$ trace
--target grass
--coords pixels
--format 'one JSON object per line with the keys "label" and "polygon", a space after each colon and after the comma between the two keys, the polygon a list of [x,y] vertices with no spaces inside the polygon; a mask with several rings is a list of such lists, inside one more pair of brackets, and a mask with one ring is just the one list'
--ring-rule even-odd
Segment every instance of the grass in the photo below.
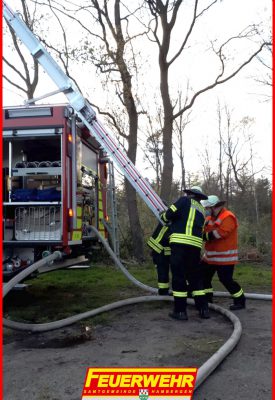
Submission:
{"label": "grass", "polygon": [[[89,269],[67,269],[39,275],[37,278],[24,282],[29,284],[28,290],[21,292],[11,291],[4,300],[4,315],[14,320],[40,323],[58,320],[76,314],[87,311],[112,302],[127,298],[148,294],[137,287],[126,278],[119,269],[109,265],[96,264]],[[241,264],[236,267],[235,278],[247,292],[270,293],[272,272],[270,267],[258,264]],[[156,271],[152,264],[130,265],[126,269],[140,281],[150,286],[156,287]],[[226,291],[215,276],[212,284],[215,290]],[[102,322],[107,317],[103,314],[93,318],[94,322],[98,321]]]}

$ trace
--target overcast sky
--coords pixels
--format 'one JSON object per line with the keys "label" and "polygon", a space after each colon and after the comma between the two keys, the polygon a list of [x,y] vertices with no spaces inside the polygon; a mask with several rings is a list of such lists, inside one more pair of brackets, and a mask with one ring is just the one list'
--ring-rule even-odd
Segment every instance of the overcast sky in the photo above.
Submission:
{"label": "overcast sky", "polygon": [[[270,90],[256,82],[255,78],[260,79],[264,76],[265,72],[259,62],[255,60],[237,77],[225,84],[199,97],[192,110],[191,121],[187,127],[184,136],[186,169],[190,172],[197,172],[201,169],[199,153],[206,147],[212,149],[214,166],[216,161],[215,146],[217,142],[218,126],[216,110],[218,99],[222,105],[226,104],[232,112],[232,117],[234,124],[246,116],[254,119],[251,130],[255,137],[255,145],[253,150],[255,155],[255,168],[260,169],[264,164],[270,172],[271,162],[271,137],[272,133],[271,120],[271,101],[267,101]],[[202,18],[194,33],[192,41],[192,48],[188,49],[189,56],[178,62],[172,70],[171,89],[185,88],[186,81],[190,80],[193,90],[199,89],[211,80],[212,74],[216,73],[216,59],[208,58],[206,64],[204,57],[205,48],[201,47],[202,38],[206,39],[208,42],[214,38],[222,39],[238,33],[246,26],[263,22],[262,28],[267,29],[271,16],[272,0],[223,0],[213,7],[206,18]],[[102,93],[102,88],[94,75],[83,66],[80,73],[78,65],[77,78],[85,96],[88,92],[90,99],[95,102],[99,100]],[[150,85],[157,87],[159,79],[157,65],[150,60],[151,48],[143,48],[144,65],[147,69],[144,75],[144,82],[150,93]],[[3,95],[4,105],[22,104],[23,99],[14,88],[4,82]],[[41,74],[39,89],[36,96],[55,90],[55,86],[51,84],[46,74]],[[237,46],[231,49],[236,60],[245,53],[248,49]],[[173,39],[173,46],[177,47],[176,36],[180,37],[182,28],[180,24]],[[4,40],[4,53],[12,60],[12,52],[6,48],[7,44]],[[59,96],[48,100],[54,102],[66,101],[64,97]],[[56,36],[55,28],[44,26],[45,32],[50,35],[53,30]],[[19,0],[13,0],[8,2],[15,10]],[[175,157],[175,171],[174,175],[177,179],[178,163]],[[143,174],[150,176],[150,172],[146,170]],[[187,0],[184,2],[193,4],[193,0]],[[138,163],[142,162],[141,151]],[[77,37],[77,32],[73,31],[74,38]]]}

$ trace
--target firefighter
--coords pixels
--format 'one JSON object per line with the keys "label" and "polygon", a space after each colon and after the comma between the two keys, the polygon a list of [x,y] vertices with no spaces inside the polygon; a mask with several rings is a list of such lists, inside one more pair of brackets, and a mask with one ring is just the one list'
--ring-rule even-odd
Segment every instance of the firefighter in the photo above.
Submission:
{"label": "firefighter", "polygon": [[188,190],[184,190],[185,196],[181,197],[164,212],[161,214],[161,218],[166,224],[170,223],[170,237],[171,257],[170,261],[172,276],[172,287],[174,299],[174,311],[168,315],[176,320],[188,320],[186,309],[187,297],[187,280],[197,307],[202,318],[209,318],[209,314],[208,305],[203,288],[203,283],[200,268],[200,254],[203,241],[202,236],[205,217],[205,211],[199,201],[208,198],[203,194],[200,187],[195,186]]}
{"label": "firefighter", "polygon": [[210,215],[206,219],[204,231],[205,251],[202,260],[204,287],[209,302],[212,302],[213,297],[212,279],[216,271],[220,281],[225,287],[231,295],[233,299],[233,304],[229,306],[231,310],[237,310],[245,308],[246,299],[242,287],[233,279],[234,267],[238,260],[238,251],[237,236],[238,222],[236,216],[230,211],[224,207],[225,201],[221,200],[215,195],[210,195],[207,200],[201,202],[206,209],[210,211]]}
{"label": "firefighter", "polygon": [[156,228],[147,242],[147,245],[152,249],[151,253],[154,265],[156,266],[158,279],[158,295],[169,295],[169,274],[170,260],[171,250],[169,246],[169,226],[163,226],[160,222]]}

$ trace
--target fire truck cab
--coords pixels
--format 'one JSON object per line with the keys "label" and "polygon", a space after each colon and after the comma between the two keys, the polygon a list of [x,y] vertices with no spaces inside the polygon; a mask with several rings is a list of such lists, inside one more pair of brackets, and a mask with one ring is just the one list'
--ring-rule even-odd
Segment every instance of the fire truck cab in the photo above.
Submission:
{"label": "fire truck cab", "polygon": [[108,237],[104,222],[108,220],[107,211],[107,169],[108,159],[96,141],[78,119],[72,108],[67,105],[36,106],[8,107],[3,110],[3,227],[4,261],[4,280],[7,280],[24,268],[55,250],[61,250],[65,256],[70,257],[86,253],[97,240],[90,226],[96,227],[103,236]]}

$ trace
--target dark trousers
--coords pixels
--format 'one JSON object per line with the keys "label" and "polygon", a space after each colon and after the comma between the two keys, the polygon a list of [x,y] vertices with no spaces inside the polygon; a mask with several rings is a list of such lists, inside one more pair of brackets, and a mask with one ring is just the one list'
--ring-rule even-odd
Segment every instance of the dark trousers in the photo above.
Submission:
{"label": "dark trousers", "polygon": [[170,256],[164,255],[163,250],[160,254],[153,251],[152,253],[153,263],[156,265],[158,278],[158,283],[169,283],[169,276],[170,260]]}
{"label": "dark trousers", "polygon": [[[181,296],[181,293],[185,293],[188,291],[203,291],[203,279],[200,261],[200,248],[193,246],[178,244],[171,244],[171,256],[170,260],[172,276],[172,286],[175,303],[175,311],[178,312],[184,311],[186,307],[186,302],[187,294]],[[198,308],[205,303],[205,296],[195,296],[194,299]],[[178,293],[175,296],[174,292]],[[189,286],[187,283],[188,280]]]}
{"label": "dark trousers", "polygon": [[212,280],[216,271],[218,276],[219,280],[232,296],[237,293],[241,290],[241,287],[233,278],[234,269],[235,265],[219,265],[209,264],[202,261],[201,266],[203,271],[203,275],[204,289],[208,290],[212,288]]}

